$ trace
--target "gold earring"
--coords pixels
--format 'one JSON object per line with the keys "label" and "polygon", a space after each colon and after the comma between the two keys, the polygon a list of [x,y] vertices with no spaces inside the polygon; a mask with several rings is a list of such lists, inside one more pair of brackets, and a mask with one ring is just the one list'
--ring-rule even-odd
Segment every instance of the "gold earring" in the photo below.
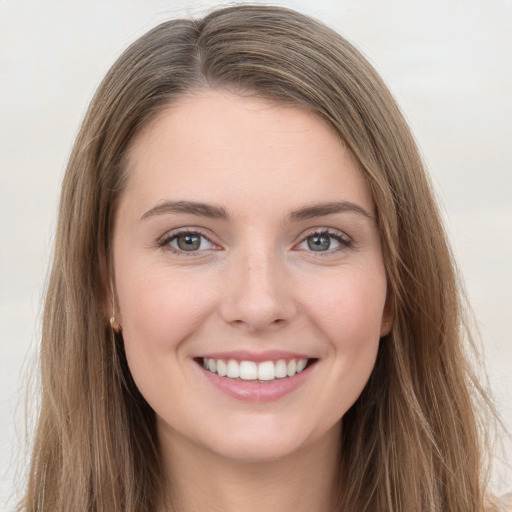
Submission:
{"label": "gold earring", "polygon": [[113,282],[111,280],[110,284],[112,303],[112,315],[110,318],[110,324],[111,328],[116,334],[121,332],[122,328],[119,322],[116,321],[115,316],[115,298]]}
{"label": "gold earring", "polygon": [[114,314],[110,319],[110,325],[112,329],[115,333],[117,333],[121,332],[122,329],[120,324],[116,321]]}

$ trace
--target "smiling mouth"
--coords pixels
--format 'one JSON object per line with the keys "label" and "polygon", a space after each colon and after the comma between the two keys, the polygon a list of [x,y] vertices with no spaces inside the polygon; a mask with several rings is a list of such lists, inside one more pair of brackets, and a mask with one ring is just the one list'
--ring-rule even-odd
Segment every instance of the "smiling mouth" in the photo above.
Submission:
{"label": "smiling mouth", "polygon": [[270,360],[257,363],[257,362],[245,360],[239,361],[232,359],[195,358],[195,360],[205,369],[210,372],[226,378],[237,380],[267,383],[280,379],[292,377],[300,373],[317,361],[317,359],[304,359],[294,358],[286,360],[282,359],[275,361]]}

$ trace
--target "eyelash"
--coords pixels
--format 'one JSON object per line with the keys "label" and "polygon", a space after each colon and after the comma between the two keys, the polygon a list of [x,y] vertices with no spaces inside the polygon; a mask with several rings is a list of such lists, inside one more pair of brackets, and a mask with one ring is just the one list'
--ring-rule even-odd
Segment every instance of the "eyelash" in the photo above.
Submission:
{"label": "eyelash", "polygon": [[339,247],[332,249],[328,249],[324,251],[317,251],[311,250],[306,252],[316,253],[319,257],[330,255],[353,247],[354,244],[352,239],[347,235],[341,232],[333,230],[327,229],[320,230],[315,230],[308,233],[304,236],[298,245],[305,243],[309,238],[314,237],[328,237],[334,240],[339,243]]}
{"label": "eyelash", "polygon": [[200,231],[196,230],[183,229],[181,230],[169,233],[159,240],[157,244],[158,246],[167,250],[177,255],[182,256],[195,256],[205,251],[192,251],[180,250],[173,247],[170,244],[181,236],[186,236],[186,235],[199,237],[205,240],[211,244],[216,245],[210,239],[210,238]]}
{"label": "eyelash", "polygon": [[[345,234],[328,229],[323,229],[308,232],[295,247],[299,246],[307,241],[310,237],[328,237],[339,243],[339,247],[322,251],[306,250],[306,252],[317,253],[318,257],[331,254],[351,248],[354,244],[352,239]],[[174,248],[170,244],[181,236],[196,236],[205,240],[211,244],[216,245],[205,234],[198,230],[193,230],[185,229],[169,233],[157,242],[158,247],[164,248],[173,253],[180,256],[196,256],[205,250],[195,250],[191,251],[181,250]]]}

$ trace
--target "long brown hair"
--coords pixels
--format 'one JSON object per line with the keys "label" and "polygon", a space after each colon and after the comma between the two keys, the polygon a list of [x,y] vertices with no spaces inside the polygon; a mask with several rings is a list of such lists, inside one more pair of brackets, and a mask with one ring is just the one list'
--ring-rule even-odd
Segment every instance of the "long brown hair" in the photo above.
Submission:
{"label": "long brown hair", "polygon": [[63,184],[53,264],[45,304],[41,352],[42,402],[26,496],[20,511],[149,512],[155,508],[163,480],[154,415],[132,381],[124,355],[122,335],[112,334],[106,313],[111,278],[111,231],[118,201],[126,182],[126,155],[135,134],[169,103],[197,88],[225,88],[242,93],[250,93],[308,110],[326,121],[353,152],[373,194],[381,236],[394,319],[392,332],[382,339],[375,368],[362,395],[342,419],[339,510],[382,512],[483,512],[486,488],[484,424],[479,422],[481,408],[489,403],[470,367],[465,348],[469,342],[463,320],[464,308],[445,232],[413,137],[391,94],[368,62],[341,36],[315,20],[281,7],[239,6],[217,10],[200,20],[175,20],[160,24],[129,47],[109,71],[92,101],[75,144]]}

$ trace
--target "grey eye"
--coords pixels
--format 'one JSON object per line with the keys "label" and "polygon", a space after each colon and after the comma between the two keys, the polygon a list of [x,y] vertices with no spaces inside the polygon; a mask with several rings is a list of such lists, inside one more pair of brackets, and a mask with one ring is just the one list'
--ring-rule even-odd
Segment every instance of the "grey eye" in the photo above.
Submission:
{"label": "grey eye", "polygon": [[341,232],[332,232],[323,230],[311,233],[302,240],[295,248],[304,251],[320,253],[324,252],[328,253],[335,252],[342,249],[351,247],[352,243],[351,239],[348,236]]}
{"label": "grey eye", "polygon": [[310,236],[306,238],[307,245],[310,250],[319,252],[324,251],[331,249],[332,241],[332,236],[325,234],[315,234]]}
{"label": "grey eye", "polygon": [[174,235],[165,243],[174,249],[179,252],[194,252],[206,250],[214,248],[214,244],[204,236],[199,233],[189,232],[181,232]]}
{"label": "grey eye", "polygon": [[176,237],[175,241],[178,249],[185,251],[194,251],[199,249],[201,245],[201,237],[197,235],[191,234],[183,234],[185,235],[180,235]]}

